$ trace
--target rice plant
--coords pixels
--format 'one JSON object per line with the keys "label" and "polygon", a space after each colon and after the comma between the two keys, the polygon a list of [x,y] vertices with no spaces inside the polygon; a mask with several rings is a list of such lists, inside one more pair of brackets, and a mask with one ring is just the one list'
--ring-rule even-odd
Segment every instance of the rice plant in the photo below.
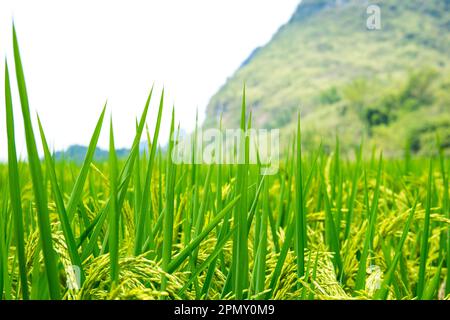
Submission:
{"label": "rice plant", "polygon": [[[450,163],[442,150],[437,150],[437,158],[383,158],[381,149],[368,158],[360,145],[353,155],[341,153],[338,138],[334,152],[326,152],[320,144],[315,150],[302,150],[300,115],[296,130],[285,147],[278,171],[273,175],[261,175],[261,163],[249,163],[251,145],[248,138],[243,140],[241,158],[238,164],[175,163],[171,156],[178,140],[171,139],[167,148],[161,148],[158,141],[164,104],[164,90],[160,95],[159,110],[149,110],[153,94],[152,88],[136,126],[136,132],[127,158],[117,158],[112,118],[109,127],[109,161],[95,162],[94,155],[107,107],[102,108],[83,163],[78,164],[65,160],[55,160],[45,137],[45,119],[38,119],[39,133],[33,128],[24,71],[21,61],[17,36],[13,31],[14,60],[27,146],[27,160],[19,160],[16,155],[14,110],[8,67],[5,61],[5,96],[6,126],[1,129],[8,139],[8,163],[0,165],[0,299],[335,299],[449,299],[450,225],[448,172]],[[252,128],[252,114],[247,112],[244,88],[242,99],[240,130],[245,133]],[[172,110],[170,137],[177,137],[180,133]],[[148,116],[157,117],[153,134],[145,129]],[[139,146],[145,137],[149,144],[148,152],[140,153]],[[44,150],[43,158],[38,158],[38,146]]]}

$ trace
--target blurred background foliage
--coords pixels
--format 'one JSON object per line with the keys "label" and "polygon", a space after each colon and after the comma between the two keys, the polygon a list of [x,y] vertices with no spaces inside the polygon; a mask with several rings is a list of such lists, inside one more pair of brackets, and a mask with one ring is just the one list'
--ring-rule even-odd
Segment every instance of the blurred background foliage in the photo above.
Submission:
{"label": "blurred background foliage", "polygon": [[[353,149],[364,137],[368,151],[375,147],[383,149],[387,156],[401,155],[406,149],[415,154],[426,154],[436,151],[437,136],[441,147],[450,152],[450,0],[426,1],[402,1],[305,0],[301,3],[289,22],[281,28],[267,45],[256,50],[212,98],[207,108],[206,127],[216,126],[218,117],[223,114],[224,127],[237,127],[239,123],[240,95],[244,82],[247,90],[248,102],[254,116],[254,126],[268,128],[282,128],[285,142],[294,129],[297,111],[301,110],[304,132],[304,143],[306,148],[313,148],[321,142],[331,151],[338,133],[344,149]],[[366,10],[370,4],[379,4],[381,11],[381,30],[368,30],[366,26],[367,15]]]}

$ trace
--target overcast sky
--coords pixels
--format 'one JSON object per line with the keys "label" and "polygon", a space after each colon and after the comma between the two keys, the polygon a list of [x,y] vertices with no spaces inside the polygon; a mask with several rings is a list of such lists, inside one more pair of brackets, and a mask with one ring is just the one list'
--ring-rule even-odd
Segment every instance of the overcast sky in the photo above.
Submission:
{"label": "overcast sky", "polygon": [[[162,86],[166,89],[167,97],[161,135],[163,140],[168,136],[170,109],[174,103],[178,121],[185,130],[191,130],[195,122],[195,109],[199,109],[200,120],[204,119],[204,112],[209,99],[225,82],[256,47],[267,43],[280,26],[289,20],[300,0],[184,0],[70,1],[0,0],[0,55],[8,57],[10,73],[14,74],[12,54],[11,24],[13,19],[17,30],[28,90],[31,109],[39,114],[51,146],[57,150],[63,149],[72,144],[87,145],[103,105],[108,99],[108,112],[113,114],[117,147],[130,147],[134,134],[136,117],[140,115],[150,88],[155,83],[153,103],[147,120],[151,128]],[[7,156],[4,100],[4,64],[0,63],[0,159],[5,160]],[[17,148],[20,155],[25,156],[26,150],[16,84],[13,76],[13,91],[15,114]],[[108,145],[108,135],[105,125],[99,145],[105,149]]]}

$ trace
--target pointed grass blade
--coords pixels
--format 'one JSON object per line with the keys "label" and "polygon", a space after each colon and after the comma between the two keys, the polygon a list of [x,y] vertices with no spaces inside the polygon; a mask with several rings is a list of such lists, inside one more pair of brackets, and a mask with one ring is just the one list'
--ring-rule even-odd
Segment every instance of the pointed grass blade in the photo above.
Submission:
{"label": "pointed grass blade", "polygon": [[95,153],[97,144],[100,134],[101,130],[106,109],[106,102],[98,120],[93,134],[81,169],[74,186],[69,200],[67,204],[67,214],[70,220],[73,219],[74,214],[82,196],[82,194],[87,176]]}
{"label": "pointed grass blade", "polygon": [[24,124],[29,166],[32,180],[37,212],[40,235],[49,291],[51,299],[60,299],[60,291],[58,273],[55,254],[52,243],[52,235],[47,204],[47,196],[41,167],[31,120],[28,98],[23,69],[19,51],[18,41],[14,25],[13,28],[13,41],[15,65],[17,81],[22,110]]}
{"label": "pointed grass blade", "polygon": [[38,116],[38,122],[42,144],[43,146],[45,160],[47,171],[53,191],[56,205],[64,236],[72,263],[72,265],[76,266],[80,268],[81,284],[84,280],[84,273],[81,260],[77,250],[77,247],[70,222],[66,212],[65,206],[62,193],[59,186],[55,169],[55,164],[51,155],[45,135],[40,118]]}
{"label": "pointed grass blade", "polygon": [[[135,241],[134,253],[137,257],[142,251],[143,242],[144,238],[144,226],[146,222],[145,220],[147,213],[151,208],[150,195],[151,184],[154,162],[156,154],[162,115],[164,103],[164,89],[163,89],[160,100],[157,118],[153,138],[153,142],[151,146],[146,175],[142,197],[140,204],[141,206],[138,214],[137,221]],[[151,243],[149,247],[152,247]],[[149,239],[152,241],[154,239]]]}
{"label": "pointed grass blade", "polygon": [[[8,66],[5,60],[5,94],[6,116],[6,123],[8,142],[8,164],[9,182],[10,196],[13,215],[15,236],[17,243],[17,250],[19,266],[20,280],[22,292],[22,296],[24,300],[28,300],[29,295],[25,255],[24,230],[23,225],[23,220],[21,200],[21,193],[19,181],[19,175],[17,163],[17,158],[15,142],[14,119]],[[3,242],[3,238],[0,241]]]}
{"label": "pointed grass blade", "polygon": [[111,282],[117,286],[119,274],[119,226],[120,212],[118,207],[117,186],[118,164],[115,146],[112,120],[111,118],[110,127],[110,135],[109,158],[110,180],[110,194],[109,229],[109,250],[110,254],[111,276]]}
{"label": "pointed grass blade", "polygon": [[372,242],[375,230],[376,220],[377,222],[378,201],[380,189],[382,169],[382,155],[380,155],[379,165],[378,169],[377,174],[376,184],[373,198],[371,206],[367,205],[367,210],[369,214],[369,223],[366,230],[363,249],[360,259],[357,273],[355,283],[355,291],[362,290],[365,288],[366,274],[367,262],[369,258],[369,251],[372,246]]}
{"label": "pointed grass blade", "polygon": [[432,196],[433,174],[433,164],[431,159],[430,161],[428,178],[427,191],[425,212],[425,216],[421,241],[420,253],[419,270],[417,289],[417,295],[418,299],[422,299],[422,296],[425,289],[426,267],[427,260],[428,256],[429,246],[430,222],[431,206]]}

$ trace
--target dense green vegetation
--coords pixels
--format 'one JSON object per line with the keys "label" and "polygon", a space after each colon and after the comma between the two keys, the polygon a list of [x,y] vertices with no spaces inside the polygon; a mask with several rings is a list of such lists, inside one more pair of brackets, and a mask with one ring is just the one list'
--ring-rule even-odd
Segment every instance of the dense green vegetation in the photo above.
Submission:
{"label": "dense green vegetation", "polygon": [[[239,125],[239,93],[244,82],[247,87],[249,106],[258,117],[254,121],[254,127],[284,128],[283,132],[288,135],[296,126],[295,115],[300,107],[302,113],[305,148],[312,149],[322,141],[325,148],[333,148],[335,135],[339,133],[344,151],[349,151],[359,144],[361,135],[365,135],[367,151],[375,146],[384,150],[386,156],[400,155],[400,151],[409,148],[413,153],[426,154],[435,149],[435,134],[439,131],[442,145],[449,153],[450,139],[450,101],[449,90],[450,76],[450,2],[446,0],[429,1],[417,0],[368,1],[304,0],[288,23],[282,27],[268,44],[254,52],[238,71],[234,74],[211,100],[207,111],[206,126],[215,126],[219,116],[223,113],[223,126],[233,128]],[[366,6],[377,3],[381,9],[381,30],[370,31],[366,27]]]}
{"label": "dense green vegetation", "polygon": [[[245,162],[237,165],[175,165],[169,155],[176,145],[171,140],[166,153],[157,147],[164,99],[162,92],[158,112],[149,111],[151,92],[136,126],[136,134],[127,157],[121,161],[116,155],[112,118],[109,125],[110,143],[108,161],[94,162],[93,158],[100,132],[104,126],[106,106],[102,111],[82,164],[53,159],[45,135],[45,119],[39,122],[39,134],[32,125],[24,74],[17,39],[14,32],[15,77],[10,77],[7,65],[5,76],[5,108],[7,116],[8,163],[0,165],[0,299],[171,299],[188,298],[233,299],[441,299],[450,297],[449,268],[450,258],[448,161],[439,142],[435,143],[439,156],[431,159],[413,157],[409,152],[404,158],[384,160],[380,150],[374,150],[372,156],[363,155],[361,146],[355,150],[355,159],[351,160],[342,154],[339,139],[333,151],[327,153],[322,146],[302,153],[302,138],[299,118],[278,173],[272,176],[260,176],[260,166],[248,163],[249,142],[245,144]],[[18,86],[27,146],[27,162],[18,161],[15,148],[14,116],[10,82],[15,79]],[[245,131],[250,128],[254,119],[246,114],[245,90],[241,105],[240,128]],[[144,130],[148,112],[158,120],[153,133]],[[322,98],[325,103],[336,103],[337,93],[331,89]],[[149,142],[148,152],[140,155],[139,146],[143,134]],[[78,266],[79,283],[74,281],[70,266]],[[411,109],[416,107],[402,95],[396,97]],[[39,159],[37,151],[38,144],[44,148],[44,160]],[[172,116],[171,135],[178,132]]]}

